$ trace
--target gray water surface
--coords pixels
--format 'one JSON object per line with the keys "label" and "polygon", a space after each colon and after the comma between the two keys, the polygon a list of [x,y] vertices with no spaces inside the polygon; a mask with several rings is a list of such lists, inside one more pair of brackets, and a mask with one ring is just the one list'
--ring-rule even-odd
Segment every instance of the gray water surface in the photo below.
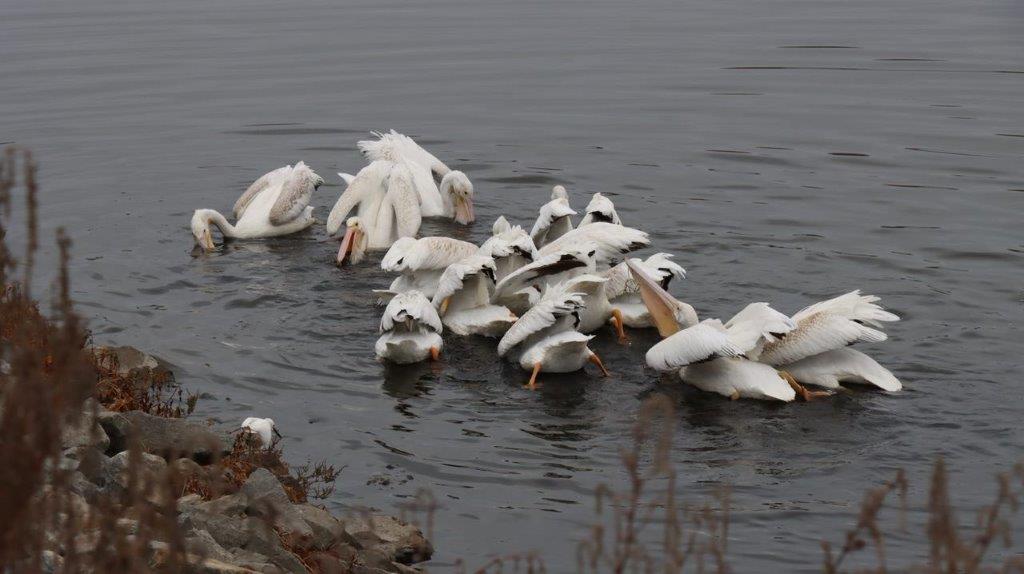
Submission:
{"label": "gray water surface", "polygon": [[[186,385],[204,394],[196,416],[231,425],[251,414],[273,417],[286,435],[285,450],[292,462],[324,458],[347,466],[329,506],[337,511],[362,502],[389,511],[424,487],[440,501],[431,570],[444,571],[459,557],[480,565],[488,554],[538,550],[553,573],[575,569],[575,544],[593,518],[593,492],[600,483],[624,484],[619,455],[644,397],[667,393],[677,405],[674,457],[684,494],[696,503],[722,482],[734,487],[730,555],[738,571],[818,567],[822,537],[839,542],[866,491],[905,467],[912,481],[911,499],[923,501],[932,460],[945,455],[960,508],[974,509],[994,498],[993,474],[1020,458],[1024,139],[1024,7],[1010,0],[871,0],[557,1],[503,0],[300,2],[241,0],[151,2],[0,0],[0,139],[34,149],[40,162],[46,229],[66,225],[74,239],[74,293],[99,342],[131,344],[168,358]],[[901,377],[907,390],[893,395],[862,390],[811,404],[771,405],[702,395],[642,368],[642,355],[656,335],[636,332],[627,348],[603,332],[593,344],[614,375],[602,380],[592,372],[549,378],[537,393],[520,388],[527,374],[496,359],[493,341],[449,338],[442,365],[389,370],[373,359],[378,313],[371,290],[387,284],[375,261],[340,272],[330,264],[336,244],[323,242],[323,227],[272,242],[231,244],[224,252],[193,258],[188,218],[198,206],[227,211],[251,180],[274,168],[303,159],[329,180],[313,199],[322,220],[343,188],[334,172],[360,169],[355,143],[370,130],[392,128],[412,135],[476,183],[478,223],[468,229],[433,221],[422,230],[482,242],[498,214],[528,226],[554,183],[566,184],[578,209],[598,190],[613,197],[625,223],[651,231],[655,249],[675,253],[690,275],[674,289],[704,316],[728,316],[749,301],[768,301],[785,312],[855,288],[877,295],[905,320],[890,327],[891,341],[864,349]],[[896,560],[920,558],[927,548],[910,535],[888,549]],[[395,479],[387,486],[366,483],[381,472]]]}

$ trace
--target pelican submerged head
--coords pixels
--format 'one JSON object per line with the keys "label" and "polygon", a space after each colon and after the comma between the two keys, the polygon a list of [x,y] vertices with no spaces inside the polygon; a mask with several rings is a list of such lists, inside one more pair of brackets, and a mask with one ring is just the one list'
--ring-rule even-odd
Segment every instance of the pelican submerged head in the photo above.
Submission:
{"label": "pelican submerged head", "polygon": [[453,219],[458,223],[466,225],[475,221],[475,215],[473,202],[474,192],[473,185],[467,176],[461,171],[453,170],[443,176],[439,188],[442,195],[453,206]]}
{"label": "pelican submerged head", "polygon": [[347,258],[352,263],[357,263],[362,260],[365,255],[367,244],[367,236],[359,216],[346,219],[346,231],[341,241],[341,245],[337,254],[336,265],[341,266]]}
{"label": "pelican submerged head", "polygon": [[196,209],[191,220],[191,230],[197,244],[205,251],[212,251],[216,249],[213,239],[211,226],[212,228],[215,211],[210,209]]}

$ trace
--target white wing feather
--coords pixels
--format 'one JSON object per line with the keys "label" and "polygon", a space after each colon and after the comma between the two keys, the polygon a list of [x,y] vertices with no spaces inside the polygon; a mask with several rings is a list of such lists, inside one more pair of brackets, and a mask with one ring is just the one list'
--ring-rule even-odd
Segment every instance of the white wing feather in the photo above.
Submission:
{"label": "white wing feather", "polygon": [[435,270],[440,271],[445,269],[449,266],[475,254],[478,250],[477,246],[471,243],[453,238],[438,236],[432,236],[419,239],[403,239],[395,242],[382,259],[381,267],[386,271],[393,272]]}
{"label": "white wing feather", "polygon": [[437,333],[441,333],[443,328],[441,320],[436,310],[427,298],[418,291],[401,293],[392,298],[385,309],[380,326],[380,332],[386,332],[392,330],[397,323],[402,323],[409,318]]}
{"label": "white wing feather", "polygon": [[360,170],[336,202],[329,214],[326,227],[329,234],[333,235],[341,228],[352,209],[375,194],[383,194],[385,190],[386,179],[394,163],[386,161],[375,161]]}
{"label": "white wing feather", "polygon": [[479,255],[475,255],[448,266],[441,275],[433,300],[433,305],[439,308],[443,301],[463,288],[466,277],[489,271],[492,277],[495,271],[495,264],[491,257]]}
{"label": "white wing feather", "polygon": [[538,237],[550,228],[554,221],[562,217],[577,215],[576,213],[570,206],[568,201],[564,197],[551,200],[540,208],[538,216],[530,233],[531,238],[536,241]]}
{"label": "white wing feather", "polygon": [[586,208],[584,216],[579,225],[580,227],[601,221],[608,222],[618,225],[622,224],[618,214],[612,201],[600,193],[595,193]]}
{"label": "white wing feather", "polygon": [[735,346],[725,326],[718,319],[707,319],[696,325],[680,331],[654,345],[646,354],[646,362],[650,367],[660,371],[672,371],[693,363],[704,361],[717,357],[733,357],[742,355],[743,351]]}
{"label": "white wing feather", "polygon": [[642,231],[624,226],[601,222],[597,222],[568,232],[537,251],[542,256],[566,250],[572,247],[578,248],[591,243],[595,245],[597,249],[596,258],[599,264],[606,264],[626,253],[649,245],[650,241],[648,234]]}
{"label": "white wing feather", "polygon": [[536,304],[515,322],[498,343],[498,356],[504,356],[515,347],[536,333],[555,324],[559,319],[568,315],[583,307],[583,294],[570,291],[563,285],[551,287]]}
{"label": "white wing feather", "polygon": [[779,340],[767,343],[758,355],[757,360],[776,366],[789,364],[824,352],[842,348],[858,342],[880,342],[888,339],[885,333],[868,325],[878,326],[882,321],[896,321],[898,317],[875,304],[877,297],[860,295],[859,291],[854,291],[835,298],[814,304],[793,315],[797,327]]}

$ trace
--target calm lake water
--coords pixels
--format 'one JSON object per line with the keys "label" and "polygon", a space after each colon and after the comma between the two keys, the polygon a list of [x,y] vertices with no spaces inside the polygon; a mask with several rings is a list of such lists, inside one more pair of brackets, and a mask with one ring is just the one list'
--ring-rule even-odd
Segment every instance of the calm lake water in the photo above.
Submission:
{"label": "calm lake water", "polygon": [[[593,492],[600,483],[624,485],[619,456],[644,397],[667,393],[677,405],[674,457],[685,496],[698,503],[721,482],[734,487],[730,554],[737,571],[816,569],[822,537],[839,542],[865,491],[905,467],[912,482],[911,527],[920,524],[931,462],[946,456],[960,509],[973,509],[994,498],[994,475],[1022,455],[1021,327],[1024,296],[1024,5],[1012,0],[529,1],[303,2],[243,0],[153,2],[4,0],[0,2],[0,140],[33,148],[41,164],[45,226],[66,226],[74,238],[73,290],[100,343],[132,344],[167,358],[187,387],[203,393],[197,416],[232,426],[251,413],[276,419],[292,462],[324,458],[346,466],[329,506],[337,510],[362,502],[390,511],[424,487],[440,501],[431,571],[445,571],[460,557],[479,565],[489,554],[537,550],[554,573],[575,569],[575,544],[593,518]],[[233,244],[226,252],[194,258],[187,224],[195,207],[228,210],[250,181],[273,168],[304,159],[329,181],[314,197],[322,220],[342,189],[335,171],[355,172],[363,164],[354,143],[373,128],[409,133],[476,183],[479,222],[469,229],[434,222],[423,229],[480,242],[498,214],[528,226],[554,183],[566,184],[578,209],[598,190],[613,197],[625,223],[651,231],[655,249],[673,252],[690,273],[674,290],[706,316],[728,316],[747,302],[764,300],[786,312],[857,287],[878,296],[905,320],[890,327],[891,341],[865,349],[904,380],[906,391],[892,395],[863,391],[809,404],[773,405],[722,400],[679,387],[641,366],[654,333],[635,333],[627,348],[603,332],[594,343],[614,375],[550,377],[537,393],[520,388],[527,374],[497,360],[492,341],[449,338],[443,365],[397,370],[376,363],[372,349],[379,313],[370,290],[387,284],[375,261],[342,272],[330,265],[337,244],[322,243],[324,228],[274,242]],[[893,539],[889,558],[908,561],[926,552],[917,535]],[[54,264],[52,248],[40,266]]]}

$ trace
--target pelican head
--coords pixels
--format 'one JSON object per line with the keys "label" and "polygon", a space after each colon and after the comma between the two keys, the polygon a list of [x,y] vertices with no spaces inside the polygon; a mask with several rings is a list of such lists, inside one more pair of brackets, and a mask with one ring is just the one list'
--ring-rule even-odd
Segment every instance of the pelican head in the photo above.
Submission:
{"label": "pelican head", "polygon": [[325,181],[322,177],[317,174],[307,165],[303,161],[299,161],[293,168],[295,172],[299,172],[307,176],[312,182],[315,192]]}
{"label": "pelican head", "polygon": [[663,338],[668,337],[681,330],[697,324],[698,317],[693,307],[674,298],[632,260],[627,260],[626,264],[638,286],[641,298],[647,308],[656,327]]}
{"label": "pelican head", "polygon": [[568,200],[568,194],[566,188],[562,185],[555,185],[552,189],[551,196],[551,200],[562,199]]}
{"label": "pelican head", "polygon": [[365,230],[359,217],[351,217],[346,220],[346,231],[341,243],[337,256],[336,262],[338,266],[342,265],[347,257],[351,263],[357,263],[362,260],[365,255],[367,243],[367,238]]}
{"label": "pelican head", "polygon": [[465,225],[471,223],[475,220],[473,201],[474,192],[472,183],[462,171],[453,170],[444,175],[439,186],[440,192],[453,207],[453,219],[458,223]]}
{"label": "pelican head", "polygon": [[194,213],[191,222],[191,230],[197,244],[204,250],[209,251],[216,249],[213,239],[211,227],[215,224],[214,219],[218,215],[215,210],[207,209],[197,209]]}

